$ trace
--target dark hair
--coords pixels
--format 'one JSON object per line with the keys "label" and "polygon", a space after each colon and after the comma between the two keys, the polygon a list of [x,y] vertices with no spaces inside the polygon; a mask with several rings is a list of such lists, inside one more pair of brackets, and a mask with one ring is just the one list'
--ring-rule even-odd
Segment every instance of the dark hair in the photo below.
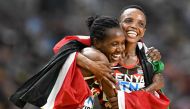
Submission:
{"label": "dark hair", "polygon": [[119,28],[119,23],[117,19],[106,16],[96,16],[94,17],[90,17],[87,19],[87,23],[90,33],[90,35],[92,43],[93,43],[93,39],[96,38],[98,40],[104,40],[104,39],[106,36],[106,30],[108,29],[115,28]]}
{"label": "dark hair", "polygon": [[146,13],[142,7],[138,5],[130,5],[125,7],[121,10],[120,15],[121,16],[122,15],[124,11],[131,8],[135,8],[138,9],[144,13],[146,19]]}

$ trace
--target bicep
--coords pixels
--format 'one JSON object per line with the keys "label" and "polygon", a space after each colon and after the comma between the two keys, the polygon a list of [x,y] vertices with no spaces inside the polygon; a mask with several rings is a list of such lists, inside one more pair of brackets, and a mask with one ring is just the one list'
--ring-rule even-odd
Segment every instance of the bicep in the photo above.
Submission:
{"label": "bicep", "polygon": [[77,61],[77,65],[80,66],[82,72],[84,77],[89,76],[93,75],[92,74],[91,72],[93,71],[90,71],[94,68],[92,67],[96,65],[93,64],[96,64],[96,61],[100,61],[104,63],[109,63],[109,62],[105,55],[99,51],[93,48],[87,47],[88,48],[84,48],[79,54],[78,52]]}
{"label": "bicep", "polygon": [[98,50],[95,49],[90,47],[86,47],[88,48],[84,48],[81,52],[81,54],[82,54],[89,59],[93,61],[101,61],[105,63],[109,63],[109,62],[106,56]]}

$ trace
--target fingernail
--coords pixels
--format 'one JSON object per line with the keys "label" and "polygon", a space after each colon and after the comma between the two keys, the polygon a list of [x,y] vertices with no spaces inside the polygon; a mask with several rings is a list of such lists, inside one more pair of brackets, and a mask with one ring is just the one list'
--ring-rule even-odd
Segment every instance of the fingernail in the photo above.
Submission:
{"label": "fingernail", "polygon": [[115,89],[116,89],[115,85],[112,84],[112,88]]}

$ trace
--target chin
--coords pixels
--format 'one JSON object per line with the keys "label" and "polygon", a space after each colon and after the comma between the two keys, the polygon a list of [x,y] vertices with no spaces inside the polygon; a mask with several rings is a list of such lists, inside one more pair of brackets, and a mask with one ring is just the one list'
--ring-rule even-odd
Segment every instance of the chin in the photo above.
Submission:
{"label": "chin", "polygon": [[135,39],[127,39],[127,42],[130,43],[137,43],[139,41]]}

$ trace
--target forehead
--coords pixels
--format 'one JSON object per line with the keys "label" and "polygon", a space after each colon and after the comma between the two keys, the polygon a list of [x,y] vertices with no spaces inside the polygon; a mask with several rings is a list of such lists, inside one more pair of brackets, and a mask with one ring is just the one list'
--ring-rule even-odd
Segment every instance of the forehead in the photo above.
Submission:
{"label": "forehead", "polygon": [[110,28],[112,29],[107,29],[106,32],[107,37],[109,37],[109,38],[113,36],[124,36],[124,35],[123,31],[119,28]]}
{"label": "forehead", "polygon": [[124,10],[120,17],[120,21],[121,20],[135,16],[136,19],[143,20],[143,19],[146,20],[145,14],[140,10],[135,8],[130,8],[125,10]]}

